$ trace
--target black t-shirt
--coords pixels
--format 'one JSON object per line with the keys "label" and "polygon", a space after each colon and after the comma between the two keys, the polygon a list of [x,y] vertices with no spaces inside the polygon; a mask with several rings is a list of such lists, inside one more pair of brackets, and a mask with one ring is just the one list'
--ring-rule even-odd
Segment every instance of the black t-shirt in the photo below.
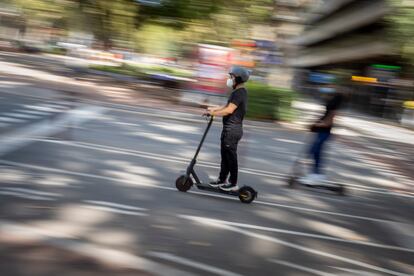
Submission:
{"label": "black t-shirt", "polygon": [[240,88],[235,90],[234,90],[229,97],[228,102],[229,103],[227,104],[232,103],[237,106],[236,110],[231,114],[223,117],[223,124],[224,128],[230,129],[231,128],[241,128],[244,117],[246,113],[247,107],[247,90],[244,88]]}
{"label": "black t-shirt", "polygon": [[[321,121],[325,119],[329,116],[331,112],[338,110],[341,106],[343,101],[343,96],[340,94],[335,94],[331,99],[327,101],[324,114],[320,119]],[[332,124],[331,126],[323,128],[321,128],[321,131],[326,131],[330,132],[332,128]]]}

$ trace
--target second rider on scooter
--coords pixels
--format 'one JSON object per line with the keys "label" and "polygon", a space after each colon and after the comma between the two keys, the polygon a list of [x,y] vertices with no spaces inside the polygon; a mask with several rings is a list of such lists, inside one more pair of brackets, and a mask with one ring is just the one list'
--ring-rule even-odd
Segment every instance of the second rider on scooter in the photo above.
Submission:
{"label": "second rider on scooter", "polygon": [[[239,67],[232,67],[229,73],[229,77],[227,81],[227,86],[233,89],[225,106],[213,108],[208,108],[206,114],[213,116],[223,116],[223,128],[221,136],[221,168],[219,176],[217,180],[210,183],[210,186],[219,188],[225,191],[237,191],[239,188],[237,184],[238,174],[238,169],[237,146],[243,134],[243,122],[247,109],[247,91],[243,84],[248,81],[250,74],[246,69]],[[227,183],[227,179],[230,174],[229,181]]]}
{"label": "second rider on scooter", "polygon": [[319,185],[325,181],[326,181],[326,177],[322,170],[324,145],[330,139],[335,117],[344,100],[344,95],[342,90],[338,90],[339,86],[333,83],[323,88],[323,94],[326,101],[325,111],[322,117],[311,126],[310,130],[315,133],[314,137],[315,137],[308,154],[313,158],[313,169],[311,173],[300,179],[302,183],[310,186]]}

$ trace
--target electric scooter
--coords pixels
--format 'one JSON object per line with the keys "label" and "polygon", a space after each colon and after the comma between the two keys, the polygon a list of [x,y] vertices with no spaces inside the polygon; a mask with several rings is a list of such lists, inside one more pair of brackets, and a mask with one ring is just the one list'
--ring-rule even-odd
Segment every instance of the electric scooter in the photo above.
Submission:
{"label": "electric scooter", "polygon": [[176,180],[176,187],[179,191],[184,192],[188,191],[191,187],[195,184],[198,189],[213,192],[225,194],[232,196],[237,196],[242,203],[251,203],[257,196],[257,192],[252,187],[248,186],[242,186],[239,190],[235,191],[226,191],[222,190],[218,187],[216,188],[204,183],[203,184],[194,169],[196,164],[198,155],[200,151],[209,130],[213,122],[214,118],[213,116],[207,116],[210,117],[209,121],[195,154],[188,167],[185,174],[180,176]]}
{"label": "electric scooter", "polygon": [[316,185],[309,185],[302,182],[301,179],[305,176],[307,171],[307,167],[310,166],[311,162],[308,157],[308,148],[309,147],[305,146],[304,150],[302,150],[296,159],[291,169],[291,173],[287,180],[289,188],[295,188],[300,185],[305,186],[311,188],[328,190],[336,193],[339,195],[345,195],[345,187],[341,184],[332,184],[325,181]]}

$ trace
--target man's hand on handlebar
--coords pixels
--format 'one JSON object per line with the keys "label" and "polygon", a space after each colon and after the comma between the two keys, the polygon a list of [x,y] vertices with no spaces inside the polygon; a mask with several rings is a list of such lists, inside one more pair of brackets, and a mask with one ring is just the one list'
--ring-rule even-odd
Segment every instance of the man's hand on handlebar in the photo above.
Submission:
{"label": "man's hand on handlebar", "polygon": [[205,111],[203,115],[204,116],[208,117],[213,116],[213,113],[214,111],[208,109],[206,110]]}
{"label": "man's hand on handlebar", "polygon": [[207,107],[207,108],[204,114],[206,116],[214,116],[214,112],[215,112],[223,108],[224,107],[218,106],[210,106],[212,107]]}
{"label": "man's hand on handlebar", "polygon": [[215,111],[219,108],[217,107],[207,107],[207,109],[205,111],[204,115],[207,116],[212,116],[214,111]]}

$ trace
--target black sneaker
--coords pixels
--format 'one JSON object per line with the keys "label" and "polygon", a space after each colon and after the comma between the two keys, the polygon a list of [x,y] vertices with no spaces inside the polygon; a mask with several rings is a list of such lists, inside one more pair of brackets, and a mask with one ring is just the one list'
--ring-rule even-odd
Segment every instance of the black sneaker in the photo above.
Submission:
{"label": "black sneaker", "polygon": [[231,191],[238,191],[239,189],[238,185],[236,184],[225,184],[227,185],[222,185],[218,187],[221,189],[221,190],[230,192]]}
{"label": "black sneaker", "polygon": [[218,180],[211,182],[208,184],[212,187],[216,187],[215,188],[219,187],[223,185],[224,185],[228,184],[224,181]]}

